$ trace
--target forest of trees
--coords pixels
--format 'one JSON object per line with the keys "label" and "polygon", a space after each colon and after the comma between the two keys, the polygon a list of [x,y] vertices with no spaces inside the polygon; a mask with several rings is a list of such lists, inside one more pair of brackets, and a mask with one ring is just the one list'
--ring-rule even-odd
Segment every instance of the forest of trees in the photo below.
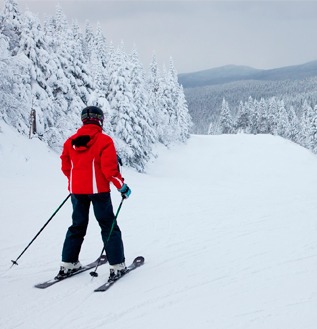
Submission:
{"label": "forest of trees", "polygon": [[57,7],[55,14],[41,22],[39,18],[31,12],[20,13],[16,0],[5,0],[3,10],[0,14],[0,119],[14,127],[21,133],[30,134],[30,113],[36,113],[36,135],[55,149],[60,149],[64,141],[81,125],[80,118],[81,110],[88,105],[94,105],[102,108],[105,114],[104,131],[114,139],[120,156],[125,164],[134,168],[141,172],[145,170],[146,163],[154,157],[153,148],[157,142],[168,146],[175,142],[185,142],[189,137],[189,132],[192,124],[182,86],[178,82],[177,73],[171,58],[168,67],[159,68],[155,55],[146,71],[139,59],[137,50],[126,51],[123,43],[116,46],[108,42],[99,25],[93,28],[88,21],[83,32],[76,21],[69,23],[61,7]]}
{"label": "forest of trees", "polygon": [[259,100],[250,97],[246,102],[240,102],[237,113],[234,116],[227,101],[223,99],[220,113],[217,119],[210,123],[208,134],[233,134],[238,133],[261,134],[268,134],[277,135],[290,140],[310,150],[317,154],[317,105],[311,106],[306,99],[300,108],[296,109],[292,106],[286,107],[283,99],[278,99],[274,96],[267,99],[262,98]]}
{"label": "forest of trees", "polygon": [[247,102],[250,96],[254,99],[261,100],[261,98],[267,100],[273,97],[279,100],[283,100],[284,104],[287,109],[293,107],[299,118],[303,115],[301,112],[305,101],[313,108],[317,103],[317,76],[313,76],[300,79],[294,71],[293,79],[279,80],[276,81],[272,79],[262,80],[245,80],[222,84],[213,85],[196,88],[185,88],[185,94],[191,116],[194,124],[191,132],[198,134],[207,134],[210,122],[215,123],[218,119],[224,98],[229,103],[232,116],[236,116],[241,102]]}

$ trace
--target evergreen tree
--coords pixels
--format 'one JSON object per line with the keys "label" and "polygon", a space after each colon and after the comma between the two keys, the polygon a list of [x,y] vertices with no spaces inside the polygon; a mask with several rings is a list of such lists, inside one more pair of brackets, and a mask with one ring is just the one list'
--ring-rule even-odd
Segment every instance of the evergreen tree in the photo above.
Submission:
{"label": "evergreen tree", "polygon": [[242,101],[240,101],[238,109],[237,118],[236,117],[235,128],[237,132],[251,133],[250,132],[250,114],[248,111],[248,107],[244,105]]}
{"label": "evergreen tree", "polygon": [[261,98],[260,102],[257,102],[256,105],[256,110],[258,114],[257,118],[258,120],[258,133],[262,134],[266,134],[269,133],[269,125],[268,108],[265,100],[263,99],[265,98]]}
{"label": "evergreen tree", "polygon": [[167,114],[167,124],[165,127],[165,136],[169,136],[167,144],[169,144],[180,139],[181,131],[181,127],[179,123],[179,112],[180,110],[178,102],[179,92],[179,87],[177,79],[177,74],[172,59],[170,58],[168,71],[165,74],[164,84],[166,89],[164,92],[165,103],[166,107],[165,109]]}
{"label": "evergreen tree", "polygon": [[183,87],[179,84],[178,80],[178,76],[172,58],[170,58],[168,77],[169,85],[169,94],[171,98],[171,108],[169,112],[170,120],[170,124],[169,129],[174,130],[173,140],[178,141],[185,142],[189,137],[189,131],[192,124],[190,115],[189,114],[186,100],[184,94]]}
{"label": "evergreen tree", "polygon": [[278,106],[277,101],[275,97],[273,97],[269,99],[268,104],[268,114],[269,130],[268,132],[274,135],[277,135],[278,131],[277,133],[278,114]]}
{"label": "evergreen tree", "polygon": [[219,122],[219,129],[221,134],[229,134],[233,133],[233,123],[231,113],[230,111],[228,102],[224,99],[223,99],[220,113]]}
{"label": "evergreen tree", "polygon": [[255,134],[259,133],[258,132],[258,115],[255,108],[255,102],[251,96],[248,99],[248,100],[245,105],[248,113],[249,113],[250,117],[250,133]]}
{"label": "evergreen tree", "polygon": [[131,60],[131,71],[129,84],[130,84],[136,111],[133,124],[134,126],[134,135],[139,147],[134,148],[134,158],[132,159],[133,163],[138,164],[138,171],[144,171],[144,166],[152,158],[152,146],[156,139],[156,134],[154,130],[153,118],[153,114],[150,107],[148,107],[149,101],[149,95],[146,89],[145,80],[145,74],[137,53],[135,48],[130,56]]}
{"label": "evergreen tree", "polygon": [[[79,114],[83,107],[87,106],[94,87],[90,71],[89,64],[86,60],[83,53],[83,38],[78,25],[75,21],[69,28],[64,19],[62,21],[62,25],[57,25],[58,19],[54,18],[55,26],[51,29],[52,31],[50,36],[55,40],[51,48],[58,58],[65,78],[63,81],[65,85],[63,89],[65,104],[64,102],[63,111],[67,114],[69,121],[80,123]],[[63,16],[58,9],[57,14],[63,18]],[[67,92],[65,92],[65,88],[67,88]]]}
{"label": "evergreen tree", "polygon": [[109,58],[108,47],[106,39],[102,32],[100,24],[97,24],[97,28],[96,33],[94,38],[93,51],[94,56],[95,59],[98,63],[98,70],[99,71],[94,74],[98,76],[98,83],[97,81],[98,87],[99,89],[103,91],[105,96],[108,94],[109,76]]}
{"label": "evergreen tree", "polygon": [[[160,142],[167,146],[174,142],[179,141],[185,142],[189,137],[189,131],[192,124],[182,86],[178,82],[177,74],[172,59],[170,60],[168,71],[164,70],[160,79],[156,79],[157,75],[157,71],[155,66],[155,62],[152,63],[152,83],[151,85],[152,91],[151,95],[156,103],[156,113],[158,133],[158,138]],[[155,95],[155,86],[158,86],[158,91]]]}
{"label": "evergreen tree", "polygon": [[57,5],[54,19],[55,23],[55,28],[54,33],[55,31],[55,37],[57,37],[61,40],[65,35],[66,30],[67,32],[68,26],[68,22],[66,16],[63,11],[61,6],[59,5]]}
{"label": "evergreen tree", "polygon": [[109,60],[109,55],[107,51],[108,47],[106,38],[103,34],[101,27],[101,26],[98,22],[96,32],[94,39],[94,48],[103,68],[107,68]]}
{"label": "evergreen tree", "polygon": [[178,134],[178,128],[176,125],[176,116],[174,110],[173,96],[171,95],[171,91],[170,78],[168,75],[164,67],[163,72],[160,80],[158,94],[157,92],[156,107],[155,109],[157,122],[158,138],[159,142],[168,147],[174,140],[174,139]]}
{"label": "evergreen tree", "polygon": [[313,136],[314,134],[313,123],[315,119],[315,113],[312,107],[308,104],[307,100],[305,100],[302,109],[302,120],[301,125],[302,129],[301,137],[302,135],[302,140],[301,144],[305,147],[311,150],[313,149]]}
{"label": "evergreen tree", "polygon": [[190,130],[192,126],[192,120],[188,110],[188,107],[183,88],[180,84],[178,87],[179,89],[178,93],[177,106],[177,114],[178,126],[180,127],[180,131],[179,135],[178,140],[182,142],[186,142],[190,137]]}
{"label": "evergreen tree", "polygon": [[208,130],[207,134],[210,135],[214,135],[215,133],[214,123],[212,122],[210,122],[208,129]]}
{"label": "evergreen tree", "polygon": [[149,98],[148,105],[149,111],[152,115],[153,119],[153,123],[154,129],[156,133],[156,140],[162,142],[160,139],[163,133],[162,134],[159,117],[160,109],[160,105],[159,96],[161,80],[158,65],[155,54],[153,54],[151,62],[149,68],[147,82],[147,89],[149,94]]}
{"label": "evergreen tree", "polygon": [[[108,93],[108,87],[109,81],[107,64],[108,60],[108,56],[106,52],[106,40],[101,31],[100,25],[98,24],[96,36],[90,31],[89,39],[90,57],[90,70],[93,82],[93,90],[90,94],[88,101],[89,104],[102,108],[105,113],[106,117],[110,114],[110,105],[108,101],[106,96]],[[110,128],[108,124],[105,128],[108,132]]]}
{"label": "evergreen tree", "polygon": [[277,132],[279,136],[286,138],[288,138],[289,134],[290,126],[288,118],[288,116],[284,103],[284,101],[283,100],[278,103],[278,115]]}
{"label": "evergreen tree", "polygon": [[41,134],[48,128],[54,125],[56,118],[56,113],[52,104],[53,96],[52,89],[49,83],[53,80],[58,68],[49,51],[48,48],[45,35],[42,30],[39,19],[31,13],[29,11],[25,16],[25,23],[22,28],[21,33],[20,47],[19,51],[23,53],[29,60],[29,70],[31,78],[32,108],[37,112],[38,124],[37,126]]}
{"label": "evergreen tree", "polygon": [[118,154],[124,159],[126,164],[133,167],[133,156],[134,158],[133,148],[140,147],[134,137],[133,123],[135,120],[136,107],[133,101],[132,87],[129,83],[130,79],[131,68],[128,63],[122,44],[114,53],[110,60],[110,79],[108,99],[110,104],[110,123],[112,127],[114,136],[117,146]]}
{"label": "evergreen tree", "polygon": [[289,127],[288,138],[292,141],[296,143],[300,143],[299,123],[299,120],[296,114],[293,106],[291,106],[288,112],[288,117]]}
{"label": "evergreen tree", "polygon": [[0,108],[1,118],[6,120],[6,114],[4,110],[5,108],[9,108],[10,104],[14,97],[9,97],[11,96],[12,80],[12,76],[10,73],[11,65],[10,67],[10,62],[11,57],[8,49],[9,45],[6,39],[0,34]]}
{"label": "evergreen tree", "polygon": [[106,95],[108,92],[106,82],[104,78],[106,76],[105,69],[102,65],[101,61],[97,54],[95,48],[91,52],[91,56],[90,69],[91,75],[93,79],[92,84],[92,89],[87,100],[87,104],[96,106],[102,108],[105,113],[106,117],[109,115],[110,110],[110,106],[106,97]]}
{"label": "evergreen tree", "polygon": [[28,116],[30,112],[30,107],[29,107],[31,95],[29,86],[30,84],[28,72],[25,68],[27,63],[26,59],[22,56],[12,56],[9,47],[9,43],[6,37],[3,37],[0,33],[0,118],[4,120],[7,123],[17,128],[19,132],[27,134],[28,130],[27,121],[28,123]]}
{"label": "evergreen tree", "polygon": [[315,153],[317,153],[317,105],[315,105],[313,111],[313,115],[311,125],[310,134],[311,132],[310,141],[310,149]]}
{"label": "evergreen tree", "polygon": [[0,33],[8,38],[9,42],[9,49],[12,55],[16,55],[18,51],[19,47],[19,43],[21,35],[21,31],[23,23],[23,18],[18,8],[18,3],[14,0],[4,0],[4,10],[0,18]]}
{"label": "evergreen tree", "polygon": [[94,46],[95,41],[93,29],[89,21],[87,19],[86,23],[84,37],[83,49],[85,58],[89,62],[91,58],[91,53]]}

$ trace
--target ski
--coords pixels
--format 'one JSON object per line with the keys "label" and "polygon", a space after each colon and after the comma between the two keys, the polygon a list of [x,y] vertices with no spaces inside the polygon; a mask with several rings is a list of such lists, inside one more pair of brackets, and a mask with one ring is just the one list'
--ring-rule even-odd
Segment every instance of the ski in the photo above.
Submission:
{"label": "ski", "polygon": [[44,289],[49,287],[52,286],[52,285],[69,278],[86,271],[90,269],[94,268],[98,265],[99,266],[104,264],[107,263],[107,259],[106,255],[102,255],[102,256],[97,259],[97,260],[82,267],[82,268],[75,272],[64,278],[59,279],[55,278],[42,283],[36,284],[35,287],[37,288]]}
{"label": "ski", "polygon": [[114,284],[122,278],[128,273],[143,265],[144,263],[144,257],[140,256],[139,256],[134,259],[134,260],[127,268],[127,270],[121,277],[114,281],[107,281],[107,282],[96,289],[93,291],[98,292],[102,292],[107,290]]}

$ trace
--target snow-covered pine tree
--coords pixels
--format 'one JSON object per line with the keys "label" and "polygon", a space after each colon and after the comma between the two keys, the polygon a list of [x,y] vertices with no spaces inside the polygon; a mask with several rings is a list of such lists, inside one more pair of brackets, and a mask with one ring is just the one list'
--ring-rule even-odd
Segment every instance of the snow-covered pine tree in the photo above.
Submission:
{"label": "snow-covered pine tree", "polygon": [[18,131],[26,134],[28,131],[28,119],[31,107],[30,76],[28,69],[28,59],[24,56],[18,53],[22,30],[24,22],[24,16],[20,13],[16,0],[5,0],[4,5],[4,10],[0,14],[0,49],[1,47],[0,64],[1,70],[0,75],[1,79],[0,84],[1,93],[0,100],[1,110],[0,108],[1,117],[9,124],[15,127]]}
{"label": "snow-covered pine tree", "polygon": [[290,126],[288,118],[288,115],[286,110],[285,105],[283,100],[282,100],[278,102],[278,115],[277,132],[279,136],[286,138],[288,138],[289,134]]}
{"label": "snow-covered pine tree", "polygon": [[108,47],[107,40],[102,31],[102,29],[100,23],[97,23],[96,31],[94,39],[94,45],[95,43],[94,49],[96,49],[98,57],[100,58],[101,63],[104,68],[107,68],[109,60],[109,55],[107,51]]}
{"label": "snow-covered pine tree", "polygon": [[269,133],[269,127],[268,108],[266,102],[263,97],[262,99],[261,97],[260,101],[255,103],[256,109],[256,111],[258,114],[257,118],[258,122],[257,127],[258,125],[258,133],[262,134],[266,134]]}
{"label": "snow-covered pine tree", "polygon": [[78,23],[73,22],[72,27],[68,35],[67,41],[70,47],[71,62],[69,63],[70,65],[67,71],[71,80],[72,87],[75,88],[76,95],[80,97],[82,104],[87,105],[88,103],[89,96],[93,89],[93,82],[90,71],[89,66],[84,55],[84,45],[83,36],[79,28]]}
{"label": "snow-covered pine tree", "polygon": [[99,89],[104,91],[104,94],[105,98],[108,93],[109,77],[109,57],[108,46],[106,38],[103,34],[100,24],[98,22],[97,26],[96,33],[94,36],[94,43],[93,47],[94,55],[97,60],[99,63],[98,81],[98,85]]}
{"label": "snow-covered pine tree", "polygon": [[233,133],[233,123],[232,116],[230,111],[228,102],[224,98],[222,102],[222,105],[219,118],[219,133],[222,134],[229,134]]}
{"label": "snow-covered pine tree", "polygon": [[54,148],[60,149],[64,141],[80,123],[79,114],[84,105],[80,96],[81,92],[77,86],[77,82],[76,77],[71,73],[74,72],[73,65],[74,57],[72,54],[72,48],[75,39],[71,36],[72,32],[68,24],[66,17],[59,6],[57,6],[55,15],[47,19],[44,24],[45,33],[48,39],[50,52],[54,54],[57,57],[59,65],[57,85],[59,85],[57,92],[53,92],[54,96],[54,102],[58,110],[58,114],[55,123],[45,131],[45,136],[49,141],[49,145]]}
{"label": "snow-covered pine tree", "polygon": [[63,11],[61,6],[59,4],[56,6],[55,17],[53,18],[55,22],[55,28],[54,32],[56,33],[55,36],[59,37],[59,41],[62,41],[61,38],[64,37],[69,25],[67,19],[67,18]]}
{"label": "snow-covered pine tree", "polygon": [[40,134],[43,134],[45,130],[54,125],[58,115],[53,104],[53,99],[54,99],[52,86],[53,82],[57,80],[56,74],[58,71],[58,67],[56,57],[49,52],[47,38],[42,29],[39,19],[29,11],[25,15],[25,22],[22,26],[19,52],[23,53],[29,60],[28,65],[31,79],[32,109],[36,111],[37,115],[37,127]]}
{"label": "snow-covered pine tree", "polygon": [[269,133],[276,135],[278,134],[277,128],[278,120],[278,106],[277,101],[275,97],[273,97],[268,100],[268,115],[269,129]]}
{"label": "snow-covered pine tree", "polygon": [[250,96],[247,101],[246,104],[248,111],[250,114],[250,123],[251,133],[253,134],[257,134],[258,132],[258,114],[256,110],[256,100],[254,99]]}
{"label": "snow-covered pine tree", "polygon": [[[48,21],[44,25],[44,31],[48,47],[48,51],[52,54],[52,58],[55,61],[57,70],[50,80],[50,85],[52,89],[53,97],[52,101],[53,101],[55,110],[59,112],[59,116],[64,122],[66,113],[68,112],[69,104],[73,97],[74,93],[70,85],[70,82],[65,73],[65,69],[69,62],[70,57],[68,43],[67,44],[68,28],[68,21],[59,4],[56,8],[55,16],[48,18]],[[55,128],[59,127],[58,118],[54,127]],[[49,137],[50,142],[53,137]],[[60,127],[62,131],[64,127]]]}
{"label": "snow-covered pine tree", "polygon": [[95,41],[93,29],[91,24],[87,19],[86,21],[85,30],[83,44],[84,45],[83,47],[84,55],[87,61],[89,62],[91,57],[91,52],[94,46]]}
{"label": "snow-covered pine tree", "polygon": [[238,110],[235,123],[235,129],[237,132],[250,133],[250,114],[248,111],[248,107],[244,105],[244,104],[241,100],[238,107]]}
{"label": "snow-covered pine tree", "polygon": [[29,72],[25,69],[27,60],[25,57],[18,55],[12,56],[7,38],[0,34],[0,117],[7,123],[17,128],[19,132],[27,133],[28,129],[27,122],[27,117],[30,112],[31,96],[30,90]]}
{"label": "snow-covered pine tree", "polygon": [[[96,49],[92,49],[90,59],[91,57],[90,64],[90,70],[93,81],[93,89],[90,93],[88,99],[87,104],[96,106],[102,109],[104,113],[106,118],[109,118],[110,109],[110,105],[105,95],[108,93],[107,85],[105,83],[105,70],[99,57],[97,54]],[[111,130],[110,125],[108,120],[105,120],[105,124],[104,128],[109,134]]]}
{"label": "snow-covered pine tree", "polygon": [[215,126],[213,122],[211,121],[209,125],[207,134],[210,135],[214,135],[215,134],[215,130],[214,126]]}
{"label": "snow-covered pine tree", "polygon": [[175,68],[171,58],[170,61],[168,70],[163,69],[163,73],[161,77],[157,79],[157,70],[155,61],[155,57],[151,65],[152,73],[151,71],[152,84],[150,85],[152,98],[155,103],[156,120],[158,135],[158,141],[167,146],[174,142],[181,141],[183,142],[187,140],[189,136],[189,130],[191,126],[191,118],[188,112],[187,103],[184,96],[183,88],[179,85]]}
{"label": "snow-covered pine tree", "polygon": [[10,65],[12,57],[9,52],[9,45],[6,38],[0,34],[0,118],[5,120],[6,122],[8,121],[6,109],[10,108],[11,102],[15,103],[15,100],[11,93],[13,81],[13,78],[11,72],[11,65]]}
{"label": "snow-covered pine tree", "polygon": [[312,138],[313,132],[312,127],[312,123],[314,120],[314,112],[312,107],[308,104],[307,100],[305,100],[302,106],[302,116],[300,125],[301,127],[301,145],[309,149],[312,149]]}
{"label": "snow-covered pine tree", "polygon": [[60,114],[56,120],[54,126],[45,132],[49,136],[50,144],[52,146],[59,144],[61,146],[63,140],[70,135],[74,128],[80,124],[80,112],[88,103],[93,94],[94,86],[89,66],[83,54],[83,38],[77,23],[75,22],[69,27],[67,20],[60,7],[57,7],[55,16],[50,19],[51,24],[46,24],[46,33],[50,38],[51,52],[57,56],[61,69],[57,70],[58,75],[59,93],[53,92],[55,105],[60,109]]}
{"label": "snow-covered pine tree", "polygon": [[134,167],[133,161],[134,155],[134,149],[139,147],[138,143],[134,136],[133,123],[135,120],[136,107],[133,100],[132,88],[128,81],[130,81],[131,67],[128,62],[126,53],[124,51],[124,46],[122,43],[114,52],[110,58],[109,68],[110,78],[108,98],[110,105],[110,122],[112,129],[118,152],[120,156],[128,166]]}
{"label": "snow-covered pine tree", "polygon": [[131,69],[129,85],[130,85],[133,97],[133,102],[135,105],[135,116],[131,119],[135,120],[132,123],[134,127],[134,134],[135,138],[138,143],[138,147],[133,147],[134,159],[131,160],[138,165],[138,171],[144,171],[145,165],[153,156],[152,147],[156,140],[156,133],[154,129],[153,116],[152,108],[148,106],[149,104],[149,95],[146,86],[144,70],[139,60],[139,57],[136,49],[134,48],[130,56]]}
{"label": "snow-covered pine tree", "polygon": [[4,10],[0,18],[0,33],[8,38],[9,44],[9,50],[12,55],[16,55],[18,51],[20,38],[21,30],[23,23],[23,17],[18,8],[17,1],[13,0],[4,0]]}
{"label": "snow-covered pine tree", "polygon": [[93,105],[99,107],[103,110],[106,119],[104,123],[104,130],[109,134],[111,133],[111,129],[109,120],[108,120],[110,113],[110,105],[108,101],[106,96],[108,93],[108,77],[107,62],[106,43],[106,39],[103,35],[101,30],[100,25],[98,25],[96,35],[90,31],[90,40],[89,44],[90,52],[90,61],[89,66],[93,83],[93,89],[89,96],[88,101],[88,105]]}
{"label": "snow-covered pine tree", "polygon": [[177,107],[176,109],[177,113],[177,117],[178,125],[180,128],[180,132],[178,138],[178,140],[182,142],[186,142],[190,137],[190,130],[192,126],[193,125],[191,116],[190,116],[187,103],[182,85],[178,85]]}
{"label": "snow-covered pine tree", "polygon": [[310,134],[311,132],[310,141],[310,148],[316,155],[317,151],[317,105],[315,105],[313,111],[314,114],[313,115],[311,125]]}
{"label": "snow-covered pine tree", "polygon": [[291,106],[288,112],[288,117],[289,127],[288,138],[292,141],[296,143],[300,143],[299,123],[299,120],[297,115],[293,106]]}
{"label": "snow-covered pine tree", "polygon": [[168,73],[164,67],[163,72],[160,78],[159,87],[157,95],[155,112],[156,114],[156,120],[158,137],[158,141],[164,145],[168,146],[175,140],[175,136],[178,135],[178,128],[176,125],[176,116],[174,112],[173,114],[174,108],[173,101],[173,97],[170,92],[171,92],[171,88],[170,81]]}
{"label": "snow-covered pine tree", "polygon": [[176,70],[172,58],[170,58],[169,65],[169,69],[167,75],[168,84],[169,88],[169,93],[171,100],[171,107],[169,110],[169,116],[170,118],[169,125],[174,131],[172,135],[173,137],[173,141],[178,141],[185,142],[189,137],[189,130],[191,126],[191,118],[188,111],[187,103],[185,99],[184,92],[178,81],[177,71]]}
{"label": "snow-covered pine tree", "polygon": [[148,73],[146,78],[147,86],[147,90],[149,95],[148,106],[149,111],[153,118],[153,124],[156,136],[156,141],[160,141],[161,132],[160,131],[161,127],[159,125],[159,117],[158,113],[160,112],[159,107],[159,101],[160,79],[160,74],[157,61],[155,53],[153,54],[152,59],[149,66]]}

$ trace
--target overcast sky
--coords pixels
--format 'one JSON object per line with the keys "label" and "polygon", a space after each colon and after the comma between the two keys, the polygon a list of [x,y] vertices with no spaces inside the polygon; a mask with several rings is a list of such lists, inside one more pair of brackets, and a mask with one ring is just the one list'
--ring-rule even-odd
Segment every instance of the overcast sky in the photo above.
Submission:
{"label": "overcast sky", "polygon": [[203,1],[189,0],[185,1],[177,0],[173,1],[159,0],[134,1],[84,0],[53,0],[17,0],[21,12],[28,9],[37,14],[43,19],[47,15],[54,15],[57,3],[61,6],[69,21],[77,20],[83,28],[87,19],[94,25],[99,22],[103,29],[105,37],[117,46],[122,40],[129,51],[135,44],[144,67],[148,67],[154,52],[160,65],[168,63],[170,57],[172,57],[178,73],[194,72],[230,64],[251,66],[260,69],[266,69],[301,64],[317,59],[317,42],[316,38],[317,24],[317,1]]}

